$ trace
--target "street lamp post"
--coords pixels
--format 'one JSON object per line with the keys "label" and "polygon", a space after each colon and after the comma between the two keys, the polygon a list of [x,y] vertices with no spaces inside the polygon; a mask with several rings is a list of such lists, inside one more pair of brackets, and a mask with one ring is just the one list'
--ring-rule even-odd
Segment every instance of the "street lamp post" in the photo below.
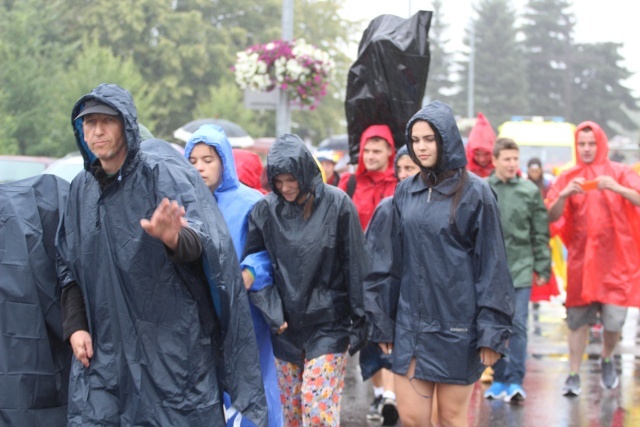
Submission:
{"label": "street lamp post", "polygon": [[474,113],[475,109],[474,102],[475,92],[474,84],[475,62],[475,25],[472,20],[470,27],[470,54],[469,58],[468,79],[468,102],[467,117],[471,118],[475,116]]}
{"label": "street lamp post", "polygon": [[[291,111],[288,94],[283,90],[279,90],[279,95],[276,110],[276,136],[291,132]],[[293,12],[294,0],[282,0],[282,40],[289,41],[293,40]]]}

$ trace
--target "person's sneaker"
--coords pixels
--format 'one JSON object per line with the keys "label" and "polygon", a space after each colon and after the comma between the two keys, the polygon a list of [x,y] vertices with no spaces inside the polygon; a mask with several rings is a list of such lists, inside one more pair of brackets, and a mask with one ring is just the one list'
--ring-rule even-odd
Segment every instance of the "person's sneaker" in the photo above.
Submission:
{"label": "person's sneaker", "polygon": [[526,400],[526,394],[521,385],[517,384],[509,384],[506,391],[506,395],[503,400],[506,402],[512,402],[514,403]]}
{"label": "person's sneaker", "polygon": [[568,396],[579,396],[581,392],[580,379],[579,374],[570,374],[567,378],[564,385],[563,390],[563,395]]}
{"label": "person's sneaker", "polygon": [[381,420],[381,405],[383,400],[383,396],[381,395],[374,398],[369,408],[367,415],[367,420],[376,421]]}
{"label": "person's sneaker", "polygon": [[600,363],[601,365],[601,387],[608,389],[613,389],[617,387],[619,383],[619,379],[616,370],[615,365],[613,360],[609,358],[607,359],[601,359]]}
{"label": "person's sneaker", "polygon": [[389,398],[388,397],[383,399],[382,404],[381,411],[381,424],[384,426],[394,426],[398,423],[399,416],[395,399]]}
{"label": "person's sneaker", "polygon": [[484,394],[485,399],[503,399],[507,394],[507,384],[499,382],[494,382],[487,390]]}

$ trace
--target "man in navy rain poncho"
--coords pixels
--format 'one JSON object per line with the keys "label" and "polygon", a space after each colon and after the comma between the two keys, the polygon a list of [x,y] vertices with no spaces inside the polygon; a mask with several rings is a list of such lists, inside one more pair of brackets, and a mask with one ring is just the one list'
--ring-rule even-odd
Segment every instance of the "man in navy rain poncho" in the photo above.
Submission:
{"label": "man in navy rain poncho", "polygon": [[[202,125],[192,136],[186,144],[184,155],[198,171],[209,188],[214,194],[215,198],[229,229],[240,264],[245,285],[249,293],[253,322],[260,353],[260,363],[267,400],[270,427],[282,427],[282,413],[270,332],[276,333],[285,327],[282,307],[273,284],[271,262],[266,250],[242,257],[247,235],[249,213],[253,207],[264,196],[258,191],[248,187],[239,181],[232,148],[222,128],[215,125]],[[235,409],[227,409],[228,425],[238,425],[237,416],[233,416]],[[244,421],[239,425],[253,425]]]}
{"label": "man in navy rain poncho", "polygon": [[55,176],[46,174],[6,184],[0,186],[0,425],[28,427],[44,426],[61,427],[67,425],[67,396],[71,351],[63,342],[60,297],[56,264],[55,236],[60,214],[68,195],[69,183]]}
{"label": "man in navy rain poncho", "polygon": [[231,238],[215,202],[196,171],[164,142],[156,140],[141,150],[136,110],[129,92],[115,85],[102,84],[76,102],[71,118],[77,144],[85,160],[85,170],[72,181],[67,207],[60,223],[56,244],[64,268],[62,301],[64,338],[68,339],[76,356],[72,364],[69,391],[69,425],[106,425],[207,426],[224,424],[221,391],[228,391],[238,409],[259,426],[266,426],[266,411],[255,339],[248,304]]}

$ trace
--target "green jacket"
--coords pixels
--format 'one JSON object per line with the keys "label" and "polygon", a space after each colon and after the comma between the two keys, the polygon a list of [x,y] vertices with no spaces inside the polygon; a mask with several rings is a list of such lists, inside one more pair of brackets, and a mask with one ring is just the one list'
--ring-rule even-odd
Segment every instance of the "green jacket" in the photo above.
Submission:
{"label": "green jacket", "polygon": [[493,172],[487,179],[491,187],[497,195],[509,267],[515,288],[531,286],[534,272],[540,276],[549,279],[551,272],[551,263],[549,245],[550,236],[547,210],[538,187],[533,182],[521,178],[517,176],[506,183],[498,179]]}

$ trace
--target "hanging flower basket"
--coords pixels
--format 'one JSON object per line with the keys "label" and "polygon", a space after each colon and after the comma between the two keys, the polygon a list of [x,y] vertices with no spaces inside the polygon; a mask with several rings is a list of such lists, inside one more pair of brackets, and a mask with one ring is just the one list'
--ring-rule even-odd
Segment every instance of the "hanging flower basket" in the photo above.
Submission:
{"label": "hanging flower basket", "polygon": [[303,38],[292,41],[277,40],[263,45],[256,45],[237,53],[237,59],[234,67],[235,79],[241,89],[266,92],[278,88],[287,92],[292,102],[314,109],[326,94],[326,88],[334,70],[334,63],[327,53],[309,44]]}

